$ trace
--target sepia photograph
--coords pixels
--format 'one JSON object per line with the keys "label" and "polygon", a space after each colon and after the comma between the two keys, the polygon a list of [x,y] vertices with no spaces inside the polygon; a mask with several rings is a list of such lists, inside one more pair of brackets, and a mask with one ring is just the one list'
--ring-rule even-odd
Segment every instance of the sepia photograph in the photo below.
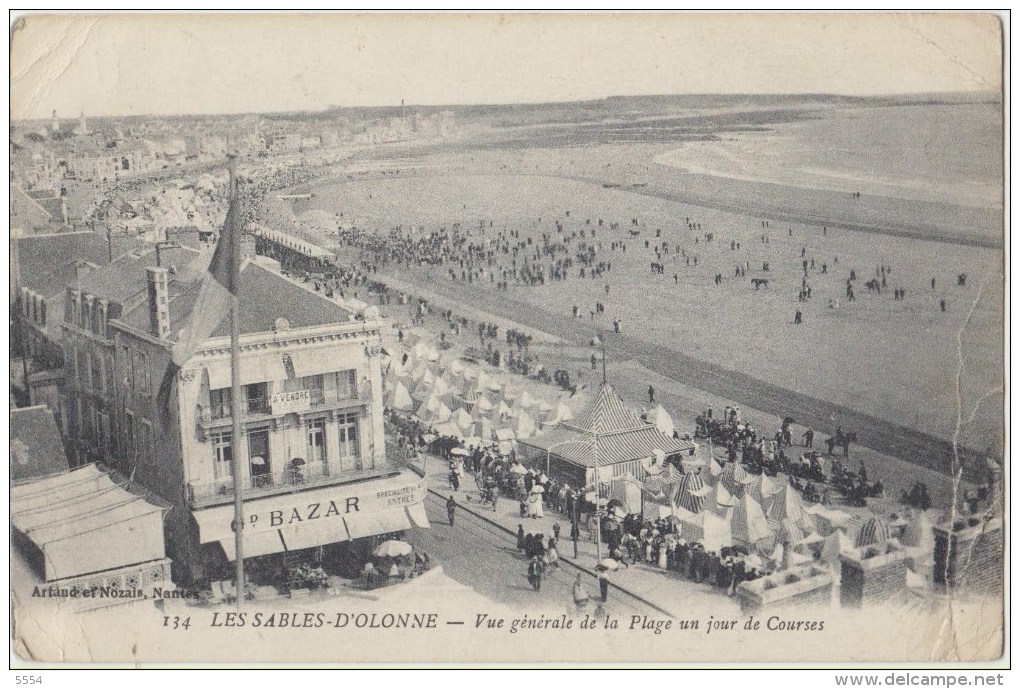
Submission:
{"label": "sepia photograph", "polygon": [[12,660],[33,667],[230,663],[475,665],[892,664],[1001,663],[1008,637],[1007,230],[1007,14],[949,13],[685,13],[31,14],[10,17],[10,599]]}

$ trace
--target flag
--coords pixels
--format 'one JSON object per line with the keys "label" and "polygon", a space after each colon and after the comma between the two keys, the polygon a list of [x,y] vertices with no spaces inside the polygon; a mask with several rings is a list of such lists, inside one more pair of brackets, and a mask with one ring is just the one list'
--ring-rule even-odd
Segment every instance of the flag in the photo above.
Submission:
{"label": "flag", "polygon": [[199,292],[187,323],[181,330],[172,353],[173,364],[179,367],[188,361],[229,313],[231,305],[231,297],[236,291],[238,267],[231,265],[235,243],[239,241],[241,212],[238,206],[236,179],[231,170],[229,204],[224,226],[206,272],[202,279]]}
{"label": "flag", "polygon": [[198,294],[188,319],[171,350],[171,355],[162,379],[157,397],[157,407],[167,420],[169,417],[173,384],[181,367],[189,360],[230,312],[232,296],[236,291],[239,270],[239,266],[233,264],[235,242],[240,241],[241,225],[241,210],[239,206],[236,178],[233,161],[230,162],[229,203],[224,225],[207,269],[202,276]]}

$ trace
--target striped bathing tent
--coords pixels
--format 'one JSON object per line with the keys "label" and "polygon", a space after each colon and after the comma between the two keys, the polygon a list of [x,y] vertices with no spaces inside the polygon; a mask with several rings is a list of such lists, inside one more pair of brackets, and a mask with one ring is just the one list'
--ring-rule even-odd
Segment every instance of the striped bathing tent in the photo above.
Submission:
{"label": "striped bathing tent", "polygon": [[678,485],[674,495],[673,501],[675,505],[689,512],[697,514],[704,509],[706,496],[709,492],[700,476],[694,473],[687,473]]}
{"label": "striped bathing tent", "polygon": [[866,521],[857,536],[854,546],[859,547],[883,544],[890,538],[890,533],[888,523],[876,516]]}

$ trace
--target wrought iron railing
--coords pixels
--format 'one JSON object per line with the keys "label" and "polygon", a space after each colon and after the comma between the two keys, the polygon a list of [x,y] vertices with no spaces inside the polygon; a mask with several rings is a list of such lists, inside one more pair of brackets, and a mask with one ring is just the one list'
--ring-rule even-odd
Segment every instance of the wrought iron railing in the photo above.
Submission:
{"label": "wrought iron railing", "polygon": [[[392,474],[399,470],[399,466],[388,463],[381,463],[369,469],[351,469],[349,462],[346,469],[340,462],[326,462],[310,460],[305,463],[296,465],[291,462],[281,471],[268,471],[243,477],[241,483],[242,496],[247,497],[276,493],[285,493],[310,487],[349,482]],[[232,478],[226,477],[212,482],[194,482],[188,484],[189,499],[193,507],[229,501],[234,495]],[[360,459],[354,458],[355,465],[360,464]]]}
{"label": "wrought iron railing", "polygon": [[[343,389],[309,389],[311,409],[344,405],[357,406],[368,404],[371,399],[370,391],[366,389],[359,394]],[[200,404],[196,407],[198,420],[203,423],[208,423],[230,419],[232,415],[232,405],[229,401],[215,404],[205,405]],[[243,405],[245,416],[273,415],[270,398],[246,398]]]}

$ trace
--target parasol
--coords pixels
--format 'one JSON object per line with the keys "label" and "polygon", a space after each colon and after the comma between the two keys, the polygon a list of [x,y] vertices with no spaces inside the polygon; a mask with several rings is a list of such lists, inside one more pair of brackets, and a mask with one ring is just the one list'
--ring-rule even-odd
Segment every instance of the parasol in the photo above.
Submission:
{"label": "parasol", "polygon": [[600,561],[599,566],[609,571],[616,571],[619,567],[619,563],[614,559],[610,558],[606,558]]}
{"label": "parasol", "polygon": [[379,545],[372,553],[377,557],[396,557],[409,555],[412,551],[412,546],[406,542],[395,540],[387,540]]}
{"label": "parasol", "polygon": [[465,456],[469,455],[469,453],[466,449],[459,447],[454,448],[449,451],[454,455]]}

